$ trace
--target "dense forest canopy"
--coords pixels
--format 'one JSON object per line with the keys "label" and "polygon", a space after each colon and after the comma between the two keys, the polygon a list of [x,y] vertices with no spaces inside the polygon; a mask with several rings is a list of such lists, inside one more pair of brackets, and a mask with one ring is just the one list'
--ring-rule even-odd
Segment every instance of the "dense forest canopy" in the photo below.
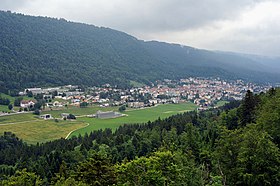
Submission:
{"label": "dense forest canopy", "polygon": [[0,11],[0,91],[8,94],[8,90],[18,90],[29,87],[72,84],[89,86],[96,85],[102,85],[106,83],[123,87],[129,87],[131,81],[147,84],[156,80],[167,78],[171,79],[182,78],[189,76],[218,76],[225,79],[234,79],[239,78],[259,82],[275,82],[280,75],[271,73],[262,64],[247,57],[224,53],[212,52],[179,45],[156,42],[157,41],[147,42],[139,40],[125,33],[110,29],[91,25],[69,22],[63,19],[57,19],[42,17],[36,17]]}
{"label": "dense forest canopy", "polygon": [[234,101],[220,108],[198,112],[194,111],[176,115],[144,124],[124,125],[113,132],[109,129],[94,131],[84,136],[74,137],[68,140],[64,139],[57,140],[42,144],[28,145],[11,133],[7,132],[0,138],[0,175],[2,184],[21,185],[25,183],[32,185],[167,185],[272,185],[278,185],[280,180],[280,154],[279,150],[280,140],[280,119],[280,89],[272,89],[265,93],[255,95],[248,91],[242,102]]}

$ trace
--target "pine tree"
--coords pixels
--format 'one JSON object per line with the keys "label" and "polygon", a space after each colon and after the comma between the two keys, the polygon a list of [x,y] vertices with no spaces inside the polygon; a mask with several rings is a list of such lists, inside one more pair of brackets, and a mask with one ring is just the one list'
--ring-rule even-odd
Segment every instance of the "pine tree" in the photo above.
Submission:
{"label": "pine tree", "polygon": [[240,108],[239,109],[240,126],[244,127],[245,126],[250,123],[255,123],[255,109],[258,103],[257,99],[256,98],[250,90],[248,90],[246,94],[244,99],[243,100]]}

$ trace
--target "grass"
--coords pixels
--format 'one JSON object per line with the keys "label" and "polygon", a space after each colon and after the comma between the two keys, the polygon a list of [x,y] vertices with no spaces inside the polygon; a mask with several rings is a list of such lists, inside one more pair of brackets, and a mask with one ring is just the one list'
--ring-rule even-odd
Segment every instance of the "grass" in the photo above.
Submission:
{"label": "grass", "polygon": [[230,102],[226,101],[218,101],[216,105],[214,106],[218,107],[223,106],[228,103]]}
{"label": "grass", "polygon": [[[6,112],[13,113],[13,111],[8,109],[8,105],[0,105],[0,112]],[[16,113],[20,108],[21,107],[17,107],[13,106],[13,109]]]}
{"label": "grass", "polygon": [[34,100],[34,98],[31,98],[27,96],[23,96],[13,97],[9,95],[1,93],[0,92],[0,96],[3,98],[8,98],[11,102],[11,104],[13,104],[16,98],[22,97],[24,101],[25,100]]}
{"label": "grass", "polygon": [[127,116],[111,119],[106,119],[88,118],[86,117],[78,118],[78,120],[82,121],[89,124],[87,127],[80,129],[77,130],[72,133],[71,136],[76,136],[80,134],[82,135],[86,133],[90,133],[92,131],[100,129],[110,128],[114,131],[115,130],[120,126],[124,124],[129,124],[142,123],[155,120],[159,118],[165,118],[175,114],[193,110],[197,108],[197,106],[191,103],[185,103],[183,104],[170,104],[160,105],[156,107],[149,108],[136,110],[130,110],[123,113],[127,115]]}
{"label": "grass", "polygon": [[160,117],[161,118],[165,118],[175,114],[184,112],[194,110],[197,106],[191,103],[184,103],[180,104],[167,104],[149,108],[135,110],[127,110],[124,114],[128,115],[123,117],[112,119],[105,119],[89,118],[85,115],[94,114],[99,110],[105,111],[118,110],[118,107],[101,108],[97,106],[94,106],[85,108],[73,107],[69,107],[68,109],[47,111],[42,112],[42,114],[50,114],[56,118],[61,118],[60,113],[71,113],[77,116],[77,121],[67,121],[59,120],[59,122],[55,122],[54,120],[47,120],[47,121],[40,119],[31,113],[17,114],[5,116],[0,117],[0,134],[6,131],[15,133],[18,137],[22,139],[26,142],[32,144],[39,142],[45,142],[63,137],[65,138],[69,132],[74,131],[71,136],[82,134],[89,133],[94,130],[109,128],[116,130],[120,126],[124,124],[128,124],[142,123],[155,120]]}
{"label": "grass", "polygon": [[[36,120],[36,119],[35,115],[34,115],[30,113],[24,113],[22,114],[13,114],[5,116],[1,116],[0,119],[0,125],[3,124],[11,123],[24,122],[29,121]],[[1,126],[0,129],[1,131]]]}
{"label": "grass", "polygon": [[16,98],[17,97],[13,97],[11,96],[6,94],[0,93],[0,97],[4,98],[8,98],[11,102],[12,104]]}
{"label": "grass", "polygon": [[6,112],[12,112],[12,111],[8,109],[8,105],[0,105],[0,112],[3,112],[1,111]]}
{"label": "grass", "polygon": [[[10,100],[10,104],[12,104],[14,106],[14,102],[16,98],[19,98],[17,97],[13,97],[9,95],[1,93],[0,92],[0,97],[4,98],[8,98]],[[0,112],[4,111],[5,112],[12,112],[12,111],[8,109],[8,105],[0,105]],[[22,100],[34,100],[34,98],[32,98],[25,96],[20,96],[24,99]],[[16,111],[18,111],[20,107],[14,107],[15,112]]]}
{"label": "grass", "polygon": [[[45,142],[63,137],[66,137],[69,132],[73,131],[70,137],[81,134],[89,133],[92,131],[101,129],[110,128],[114,131],[120,126],[124,124],[144,123],[149,121],[153,121],[159,118],[165,118],[175,114],[193,110],[197,108],[195,104],[187,102],[189,103],[159,105],[155,107],[140,109],[129,109],[124,112],[127,116],[111,119],[105,119],[89,118],[85,115],[94,114],[99,110],[106,111],[117,111],[119,107],[114,107],[102,108],[98,106],[93,106],[85,108],[74,107],[70,106],[61,110],[43,111],[42,114],[50,114],[56,118],[61,118],[60,113],[72,113],[77,117],[77,121],[67,121],[59,120],[59,122],[55,122],[54,120],[50,120],[46,121],[41,119],[30,113],[19,114],[4,116],[0,117],[0,133],[7,131],[15,133],[20,138],[29,143],[33,144],[39,142]],[[219,101],[216,106],[221,106],[228,102],[225,101]],[[0,106],[1,111],[2,106]]]}
{"label": "grass", "polygon": [[78,121],[65,121],[61,120],[58,122],[53,121],[55,120],[43,120],[40,119],[26,122],[19,122],[15,124],[4,125],[0,126],[0,133],[2,134],[6,131],[12,132],[16,134],[16,136],[28,143],[30,144],[34,144],[38,142],[47,142],[55,139],[64,138],[67,136],[70,131],[86,126],[86,124]]}
{"label": "grass", "polygon": [[[47,120],[47,121],[40,119],[31,113],[24,113],[20,114],[13,114],[0,117],[0,135],[5,132],[11,132],[15,133],[18,137],[22,139],[26,142],[32,144],[39,142],[45,142],[63,137],[65,138],[69,132],[81,128],[86,127],[87,123],[81,120],[74,121],[67,121],[59,120],[59,122],[55,122],[54,120]],[[102,108],[95,106],[93,107],[84,108],[74,107],[70,107],[67,109],[61,110],[45,111],[41,114],[52,114],[53,117],[57,118],[61,118],[60,113],[72,113],[78,116],[93,114],[98,110],[117,110],[117,107],[106,108]]]}
{"label": "grass", "polygon": [[116,130],[120,126],[127,123],[144,123],[144,122],[156,120],[158,117],[165,118],[175,114],[195,109],[196,105],[190,103],[186,103],[182,104],[172,104],[160,105],[156,107],[135,110],[129,110],[123,113],[127,115],[123,117],[112,119],[105,119],[89,118],[85,115],[91,114],[95,114],[99,110],[105,111],[112,110],[118,110],[118,107],[101,108],[96,106],[86,108],[72,107],[67,108],[69,109],[59,110],[45,111],[41,114],[50,114],[54,117],[59,118],[61,113],[72,113],[77,116],[77,121],[69,121],[59,120],[59,122],[55,122],[54,120],[47,120],[47,121],[40,119],[31,113],[17,114],[4,116],[0,117],[0,133],[8,132],[12,132],[29,144],[34,144],[38,142],[40,143],[45,142],[63,137],[64,138],[72,131],[74,131],[71,136],[88,133],[94,130],[109,128]]}
{"label": "grass", "polygon": [[118,107],[112,107],[102,108],[98,106],[94,106],[83,108],[72,106],[67,107],[69,108],[64,108],[61,110],[43,111],[42,114],[50,114],[54,117],[59,118],[61,117],[61,113],[70,113],[75,115],[76,116],[82,116],[87,115],[94,114],[99,110],[106,111],[110,111],[112,110],[117,111],[118,109]]}

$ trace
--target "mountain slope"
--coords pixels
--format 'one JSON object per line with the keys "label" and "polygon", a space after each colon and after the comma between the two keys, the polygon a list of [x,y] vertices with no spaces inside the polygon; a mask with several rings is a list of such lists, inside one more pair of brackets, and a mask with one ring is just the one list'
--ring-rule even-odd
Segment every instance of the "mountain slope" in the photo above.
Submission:
{"label": "mountain slope", "polygon": [[[147,84],[158,79],[169,78],[173,79],[191,76],[218,76],[230,79],[241,78],[260,82],[273,81],[278,75],[264,73],[262,78],[257,75],[261,74],[256,69],[244,68],[248,63],[258,63],[253,60],[243,57],[233,57],[228,54],[223,54],[176,45],[156,42],[147,42],[141,41],[125,33],[110,29],[91,25],[69,22],[63,19],[58,19],[28,16],[6,12],[0,12],[0,63],[1,67],[0,72],[0,91],[4,92],[11,88],[17,90],[26,87],[70,84],[89,85],[101,85],[107,83],[124,87],[129,86],[131,80]],[[240,66],[241,62],[232,67],[232,63],[241,60],[246,65]],[[263,66],[260,62],[259,65]]]}
{"label": "mountain slope", "polygon": [[[254,59],[254,58],[235,53],[221,52],[216,52],[204,50],[196,49],[191,47],[183,46],[176,44],[171,44],[154,41],[150,42],[145,43],[151,52],[159,57],[163,61],[168,61],[180,66],[182,68],[186,67],[190,67],[190,69],[194,69],[200,67],[205,67],[210,70],[203,75],[208,76],[213,76],[212,72],[216,72],[211,69],[219,69],[220,71],[216,75],[224,78],[231,79],[240,78],[248,81],[252,81],[260,83],[267,82],[277,82],[277,80],[280,76],[279,71],[272,70],[272,68],[280,68],[280,60],[275,59],[273,64],[271,63],[266,64],[267,61],[263,61],[258,58],[258,60]],[[198,71],[194,72],[198,74]]]}
{"label": "mountain slope", "polygon": [[7,82],[12,79],[8,88],[19,88],[22,84],[29,86],[52,84],[63,84],[68,83],[92,85],[98,85],[106,83],[119,84],[124,82],[135,74],[144,74],[138,78],[142,81],[149,75],[149,71],[156,70],[154,69],[162,66],[158,64],[156,66],[152,63],[157,63],[141,46],[135,38],[123,33],[104,28],[100,28],[83,24],[70,23],[63,20],[50,19],[46,18],[25,16],[13,14],[1,13],[0,23],[1,25],[1,50],[0,59],[3,72],[0,81]]}

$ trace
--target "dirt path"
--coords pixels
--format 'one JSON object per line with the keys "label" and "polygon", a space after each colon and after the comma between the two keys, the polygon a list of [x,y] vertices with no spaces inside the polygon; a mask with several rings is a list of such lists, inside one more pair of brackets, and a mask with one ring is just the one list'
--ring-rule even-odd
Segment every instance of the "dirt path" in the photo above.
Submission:
{"label": "dirt path", "polygon": [[85,128],[89,126],[89,123],[86,123],[86,126],[80,128],[70,131],[66,137],[64,138],[66,139],[74,132],[80,129],[81,129]]}

